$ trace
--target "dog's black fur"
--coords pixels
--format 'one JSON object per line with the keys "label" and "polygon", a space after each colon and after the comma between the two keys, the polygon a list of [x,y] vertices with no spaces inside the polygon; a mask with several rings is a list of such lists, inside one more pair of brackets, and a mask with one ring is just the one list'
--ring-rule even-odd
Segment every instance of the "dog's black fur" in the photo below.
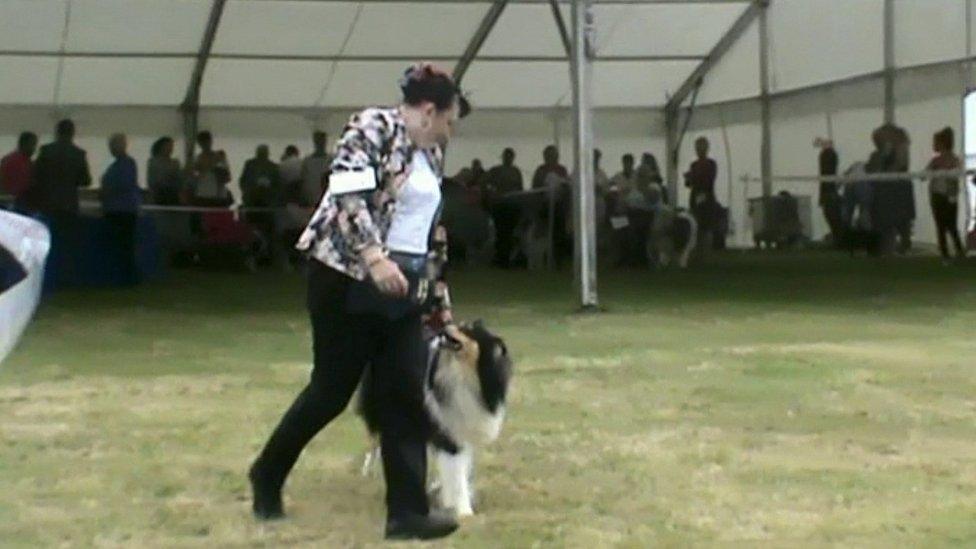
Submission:
{"label": "dog's black fur", "polygon": [[[482,400],[487,411],[493,414],[505,403],[512,371],[512,363],[506,346],[503,340],[488,330],[480,320],[471,325],[460,324],[459,328],[463,334],[477,343],[479,348],[477,364],[477,372]],[[380,431],[378,399],[378,388],[370,368],[366,368],[359,391],[358,410],[371,434],[378,435]],[[440,342],[437,348],[432,350],[435,356],[429,357],[429,369],[427,377],[427,387],[433,394],[435,403],[441,404],[447,401],[448,392],[453,388],[439,386],[435,381],[441,353],[460,350],[460,343],[444,333],[435,336]],[[459,445],[464,441],[458,441],[446,430],[435,424],[430,443],[439,449],[455,455],[459,450]]]}

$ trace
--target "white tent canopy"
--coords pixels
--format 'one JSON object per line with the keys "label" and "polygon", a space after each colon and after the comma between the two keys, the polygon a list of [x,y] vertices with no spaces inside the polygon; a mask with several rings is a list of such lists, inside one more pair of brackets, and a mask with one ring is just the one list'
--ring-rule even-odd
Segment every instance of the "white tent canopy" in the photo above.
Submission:
{"label": "white tent canopy", "polygon": [[[48,135],[55,119],[68,114],[78,121],[80,143],[88,149],[96,172],[108,163],[103,140],[114,131],[127,131],[137,160],[145,158],[150,142],[159,135],[185,133],[179,107],[194,97],[194,74],[199,68],[199,127],[212,129],[236,167],[262,142],[278,149],[289,143],[306,143],[311,129],[322,128],[335,135],[351,109],[397,99],[396,80],[408,62],[429,58],[450,69],[460,63],[497,2],[474,1],[192,0],[0,0],[0,148],[10,149],[21,129]],[[612,173],[621,154],[649,151],[664,159],[668,139],[666,106],[675,93],[693,88],[695,68],[706,65],[694,112],[680,148],[682,169],[689,159],[692,137],[707,135],[720,166],[719,197],[732,208],[736,242],[749,243],[745,199],[762,192],[762,185],[742,186],[740,176],[762,174],[763,97],[767,98],[771,174],[813,173],[815,168],[814,136],[833,136],[845,165],[868,156],[870,131],[884,120],[887,105],[913,137],[913,167],[923,167],[929,155],[928,136],[946,124],[961,134],[961,96],[973,82],[971,66],[976,18],[972,0],[769,0],[764,18],[752,17],[738,30],[735,23],[766,0],[594,0],[596,31],[593,90],[595,144],[604,151],[605,169]],[[545,144],[557,143],[566,157],[571,151],[570,85],[567,53],[548,0],[509,0],[474,57],[463,79],[476,109],[452,147],[448,169],[453,171],[476,156],[490,164],[505,145],[514,147],[528,176]],[[919,217],[916,232],[924,241],[934,237],[923,186],[918,186]],[[815,195],[810,185],[773,183],[773,189]],[[681,125],[687,115],[692,93],[682,94]],[[819,237],[827,227],[817,214],[813,233]],[[763,52],[768,60],[765,96],[761,69]],[[569,25],[568,3],[558,1],[563,20]],[[760,25],[766,21],[766,48],[760,45]]]}

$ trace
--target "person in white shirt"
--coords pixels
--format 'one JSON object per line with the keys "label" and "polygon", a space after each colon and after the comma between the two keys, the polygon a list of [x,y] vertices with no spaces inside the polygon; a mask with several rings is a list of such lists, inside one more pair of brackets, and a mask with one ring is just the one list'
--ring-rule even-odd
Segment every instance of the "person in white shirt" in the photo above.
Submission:
{"label": "person in white shirt", "polygon": [[622,158],[622,162],[623,170],[615,175],[611,180],[611,187],[617,190],[621,196],[625,196],[636,186],[637,180],[637,175],[634,169],[635,160],[633,154],[625,154]]}
{"label": "person in white shirt", "polygon": [[302,175],[302,161],[299,150],[295,145],[288,145],[286,148],[279,164],[279,172],[282,185],[286,192],[286,196],[293,196],[297,188],[301,185]]}

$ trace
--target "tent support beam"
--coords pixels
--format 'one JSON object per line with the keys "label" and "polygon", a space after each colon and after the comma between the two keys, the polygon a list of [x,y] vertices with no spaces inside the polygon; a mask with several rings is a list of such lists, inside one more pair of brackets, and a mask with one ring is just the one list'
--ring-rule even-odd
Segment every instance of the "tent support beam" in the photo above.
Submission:
{"label": "tent support beam", "polygon": [[461,58],[456,65],[453,73],[453,77],[456,83],[460,84],[464,76],[492,30],[501,16],[509,0],[498,0],[490,7],[469,42]]}
{"label": "tent support beam", "polygon": [[665,108],[664,114],[665,120],[665,135],[666,155],[665,159],[666,173],[666,178],[668,189],[668,197],[672,206],[678,206],[678,200],[679,185],[678,178],[678,125],[679,111],[675,109]]}
{"label": "tent support beam", "polygon": [[573,97],[575,176],[574,222],[575,243],[574,264],[582,311],[594,311],[598,307],[597,284],[597,265],[596,242],[592,112],[592,63],[594,44],[593,34],[595,30],[591,0],[573,0],[571,7],[572,23],[571,73]]}
{"label": "tent support beam", "polygon": [[192,162],[198,123],[200,94],[205,70],[227,0],[213,0],[210,13],[198,53],[186,94],[180,109],[183,114],[183,124],[185,141],[184,157],[187,166]]}
{"label": "tent support beam", "polygon": [[746,31],[752,23],[769,4],[769,0],[751,0],[750,4],[720,39],[704,59],[681,85],[675,94],[670,97],[665,107],[665,116],[666,126],[670,120],[671,128],[667,130],[668,143],[666,172],[668,176],[668,186],[672,200],[676,201],[678,184],[677,176],[678,172],[678,149],[680,145],[677,141],[678,122],[677,118],[682,104],[697,87],[701,85],[705,77],[710,71],[725,55]]}
{"label": "tent support beam", "polygon": [[571,41],[568,30],[557,0],[549,0],[550,5],[557,28],[566,53],[567,55],[571,55],[572,49]]}
{"label": "tent support beam", "polygon": [[[420,58],[433,62],[457,62],[458,56],[402,55],[300,55],[210,53],[209,60],[284,61],[349,62],[381,62],[392,61],[410,63]],[[76,52],[0,50],[0,57],[57,58],[71,58],[90,59],[95,58],[152,60],[153,59],[197,59],[197,54],[154,52]],[[660,55],[643,55],[601,56],[594,58],[595,61],[624,62],[701,61],[705,59],[704,55],[662,54]],[[568,62],[568,55],[508,56],[477,56],[480,61],[505,62]]]}
{"label": "tent support beam", "polygon": [[895,124],[896,116],[895,83],[896,76],[895,65],[895,9],[894,0],[885,0],[884,5],[883,31],[884,49],[884,122]]}
{"label": "tent support beam", "polygon": [[759,46],[761,121],[761,167],[763,196],[768,197],[772,195],[772,151],[771,118],[769,42],[768,8],[764,6],[761,10],[759,18]]}

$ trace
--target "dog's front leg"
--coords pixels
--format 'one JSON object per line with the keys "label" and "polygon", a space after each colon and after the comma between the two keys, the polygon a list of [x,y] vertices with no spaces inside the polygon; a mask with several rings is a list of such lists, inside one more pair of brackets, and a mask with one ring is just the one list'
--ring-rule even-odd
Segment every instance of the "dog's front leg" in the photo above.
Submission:
{"label": "dog's front leg", "polygon": [[459,453],[453,455],[443,451],[438,451],[438,467],[441,480],[441,503],[444,508],[453,509],[458,516],[469,516],[473,515],[469,477],[473,460],[472,451],[469,447],[462,447]]}

